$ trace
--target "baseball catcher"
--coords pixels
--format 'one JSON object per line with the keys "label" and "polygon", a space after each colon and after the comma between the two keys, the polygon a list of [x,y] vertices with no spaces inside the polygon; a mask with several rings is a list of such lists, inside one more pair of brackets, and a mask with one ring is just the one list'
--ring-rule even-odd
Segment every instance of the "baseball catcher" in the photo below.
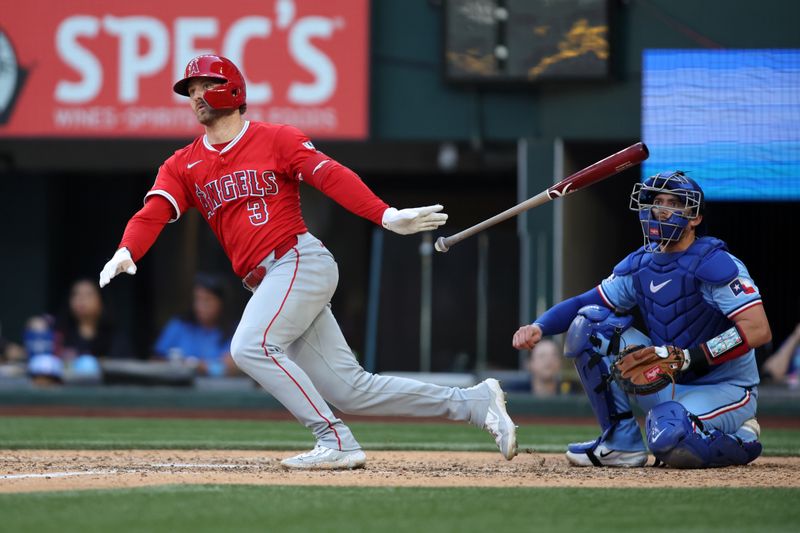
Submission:
{"label": "baseball catcher", "polygon": [[[567,331],[564,355],[573,359],[602,431],[594,441],[570,444],[566,456],[571,465],[637,467],[647,464],[647,447],[658,463],[677,468],[700,468],[747,464],[761,455],[760,429],[755,417],[759,378],[753,349],[771,340],[771,332],[759,291],[744,264],[730,253],[723,241],[704,235],[704,193],[698,184],[681,171],[664,171],[634,185],[629,208],[637,213],[645,244],[620,262],[611,275],[590,291],[560,303],[514,333],[513,344],[519,349],[531,349],[542,337]],[[631,398],[646,412],[646,446],[631,408]],[[633,318],[628,311],[638,306],[649,335],[632,327]]]}

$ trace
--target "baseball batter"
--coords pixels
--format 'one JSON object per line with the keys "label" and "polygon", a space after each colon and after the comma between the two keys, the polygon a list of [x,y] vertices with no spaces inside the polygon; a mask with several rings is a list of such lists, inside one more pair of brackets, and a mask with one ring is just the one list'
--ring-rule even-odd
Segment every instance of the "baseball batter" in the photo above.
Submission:
{"label": "baseball batter", "polygon": [[468,422],[490,431],[506,460],[516,455],[516,429],[505,408],[505,396],[496,379],[489,379],[469,389],[444,387],[402,378],[373,375],[361,368],[344,339],[329,303],[338,282],[338,268],[330,251],[307,230],[300,210],[299,187],[302,181],[318,189],[350,211],[401,235],[436,229],[448,219],[440,205],[398,210],[385,204],[353,172],[319,151],[304,134],[292,126],[245,121],[246,83],[238,68],[227,58],[205,54],[190,61],[173,91],[185,96],[206,133],[167,159],[160,168],[152,189],[146,194],[144,207],[129,220],[118,249],[99,275],[101,288],[119,273],[136,274],[136,262],[146,253],[166,223],[176,221],[192,206],[200,211],[219,240],[244,286],[253,292],[232,340],[231,353],[237,365],[284,405],[317,438],[315,449],[281,461],[285,467],[299,469],[339,469],[363,467],[367,458],[349,428],[335,416],[326,401],[346,413],[446,418]]}
{"label": "baseball batter", "polygon": [[[760,455],[759,428],[755,418],[759,378],[753,349],[771,340],[771,332],[759,292],[744,264],[728,252],[723,241],[703,235],[704,194],[698,184],[679,170],[659,173],[634,186],[630,208],[638,213],[646,244],[625,258],[614,269],[612,274],[594,289],[556,305],[515,333],[512,344],[519,349],[531,349],[544,336],[567,331],[565,355],[573,359],[603,433],[597,440],[569,445],[567,460],[576,466],[644,466],[648,456],[627,396],[616,381],[609,380],[611,358],[629,345],[654,346],[658,348],[637,350],[638,355],[649,353],[658,363],[677,352],[680,363],[672,377],[678,383],[651,394],[634,394],[634,399],[646,414],[646,444],[659,462],[678,468],[700,468],[747,464]],[[626,313],[637,305],[645,321],[650,338],[630,326],[634,319]],[[648,381],[660,380],[660,369],[645,376]]]}

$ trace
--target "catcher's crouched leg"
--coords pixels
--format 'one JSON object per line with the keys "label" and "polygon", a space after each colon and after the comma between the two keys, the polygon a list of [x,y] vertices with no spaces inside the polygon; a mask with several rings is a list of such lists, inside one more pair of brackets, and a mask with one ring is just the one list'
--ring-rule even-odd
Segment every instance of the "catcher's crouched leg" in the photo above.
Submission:
{"label": "catcher's crouched leg", "polygon": [[718,430],[704,431],[701,422],[684,408],[683,404],[673,401],[668,401],[652,408],[647,415],[646,426],[647,444],[656,459],[668,466],[676,468],[706,468],[748,464],[761,454],[762,446],[757,440],[747,442],[734,435],[725,434]]}
{"label": "catcher's crouched leg", "polygon": [[[581,381],[602,431],[601,436],[593,441],[570,444],[566,456],[570,463],[577,466],[607,466],[638,467],[646,465],[647,453],[637,424],[632,414],[628,397],[609,377],[609,357],[618,354],[620,344],[633,341],[625,336],[637,335],[644,337],[639,331],[629,327],[633,317],[616,315],[606,308],[592,305],[582,308],[568,330],[565,346],[565,356],[573,359]],[[642,342],[637,336],[636,341]]]}

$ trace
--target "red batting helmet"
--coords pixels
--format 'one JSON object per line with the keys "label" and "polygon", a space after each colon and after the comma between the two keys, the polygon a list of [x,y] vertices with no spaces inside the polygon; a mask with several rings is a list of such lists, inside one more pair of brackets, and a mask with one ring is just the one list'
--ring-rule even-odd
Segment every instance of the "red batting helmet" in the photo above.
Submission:
{"label": "red batting helmet", "polygon": [[237,109],[246,102],[246,90],[244,77],[234,63],[225,57],[214,55],[202,55],[190,60],[186,67],[184,78],[177,82],[173,88],[176,93],[185,96],[189,96],[188,89],[189,82],[194,78],[213,78],[225,82],[204,92],[204,99],[208,105],[215,109]]}

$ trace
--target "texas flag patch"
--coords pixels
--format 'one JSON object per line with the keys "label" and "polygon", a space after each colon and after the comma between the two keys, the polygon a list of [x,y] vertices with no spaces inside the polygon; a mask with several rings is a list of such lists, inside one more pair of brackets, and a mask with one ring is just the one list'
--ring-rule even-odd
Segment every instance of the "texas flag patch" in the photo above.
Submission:
{"label": "texas flag patch", "polygon": [[732,281],[729,285],[729,287],[734,296],[738,296],[742,294],[752,294],[756,292],[755,288],[751,285],[749,281],[743,278],[737,278]]}

